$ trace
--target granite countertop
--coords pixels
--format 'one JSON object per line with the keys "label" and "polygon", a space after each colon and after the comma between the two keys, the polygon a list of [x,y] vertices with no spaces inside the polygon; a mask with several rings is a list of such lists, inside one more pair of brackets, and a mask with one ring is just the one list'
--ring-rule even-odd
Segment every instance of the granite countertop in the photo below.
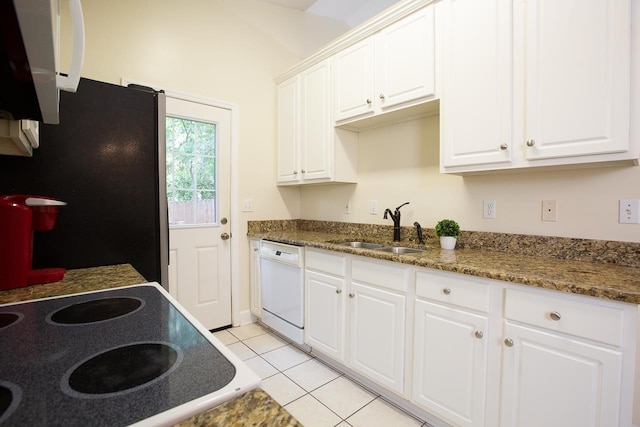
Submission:
{"label": "granite countertop", "polygon": [[[0,304],[4,304],[85,292],[102,290],[119,287],[139,284],[149,282],[129,264],[68,270],[63,281],[3,291],[0,291]],[[265,392],[260,389],[255,389],[239,397],[179,423],[181,427],[204,426],[245,426],[302,427],[300,423]]]}
{"label": "granite countertop", "polygon": [[[395,245],[417,247],[425,250],[421,253],[400,255],[365,249],[341,246],[335,243],[357,240],[352,233],[340,233],[300,230],[272,230],[249,230],[249,236],[278,242],[324,249],[446,271],[471,275],[570,293],[585,295],[640,305],[640,268],[615,264],[573,260],[476,248],[460,248],[453,251],[441,250],[437,240],[430,238],[425,246],[407,240]],[[374,239],[364,239],[371,242],[393,245],[392,241],[382,241]]]}

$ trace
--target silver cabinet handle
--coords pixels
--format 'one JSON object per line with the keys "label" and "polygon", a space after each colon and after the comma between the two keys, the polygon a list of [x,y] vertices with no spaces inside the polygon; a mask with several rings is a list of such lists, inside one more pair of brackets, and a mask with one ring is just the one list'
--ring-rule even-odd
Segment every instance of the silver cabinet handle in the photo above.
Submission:
{"label": "silver cabinet handle", "polygon": [[259,248],[258,249],[257,247],[252,249],[256,252],[260,251],[259,250]]}
{"label": "silver cabinet handle", "polygon": [[551,319],[555,321],[559,321],[561,318],[561,316],[559,312],[554,311],[549,314],[549,315]]}
{"label": "silver cabinet handle", "polygon": [[222,240],[227,240],[231,237],[229,233],[223,232],[225,233],[222,233],[220,237],[221,237]]}
{"label": "silver cabinet handle", "polygon": [[529,147],[533,147],[535,144],[535,140],[531,139],[530,139],[526,141],[526,145]]}
{"label": "silver cabinet handle", "polygon": [[504,340],[505,345],[508,347],[512,347],[514,344],[513,340],[509,338],[508,338]]}
{"label": "silver cabinet handle", "polygon": [[383,95],[382,92],[379,96],[380,99],[383,100],[385,99],[384,93]]}
{"label": "silver cabinet handle", "polygon": [[298,171],[294,170],[293,173],[295,175],[299,174],[298,173]]}
{"label": "silver cabinet handle", "polygon": [[508,146],[507,144],[501,144],[499,148],[502,150],[507,150]]}
{"label": "silver cabinet handle", "polygon": [[477,339],[482,339],[484,335],[482,331],[478,330],[474,333],[474,334]]}
{"label": "silver cabinet handle", "polygon": [[336,294],[341,294],[342,292],[342,290],[340,289],[336,289]]}
{"label": "silver cabinet handle", "polygon": [[369,106],[370,105],[372,104],[372,100],[371,99],[367,99],[366,102]]}
{"label": "silver cabinet handle", "polygon": [[302,169],[301,172],[301,173],[305,174],[303,173],[306,173],[306,170]]}
{"label": "silver cabinet handle", "polygon": [[443,294],[448,295],[452,292],[451,291],[450,288],[445,288],[442,290]]}
{"label": "silver cabinet handle", "polygon": [[354,298],[355,294],[353,293],[349,293],[349,297],[352,298]]}

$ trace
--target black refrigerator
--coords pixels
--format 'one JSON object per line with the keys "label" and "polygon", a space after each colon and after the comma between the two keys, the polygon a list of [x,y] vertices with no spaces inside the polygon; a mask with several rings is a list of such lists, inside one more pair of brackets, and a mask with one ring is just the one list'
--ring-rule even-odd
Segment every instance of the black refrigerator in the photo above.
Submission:
{"label": "black refrigerator", "polygon": [[34,150],[33,157],[0,156],[0,194],[31,194],[52,197],[68,203],[60,208],[55,228],[51,231],[34,233],[33,268],[62,267],[70,269],[129,263],[149,281],[157,281],[167,288],[168,248],[168,232],[165,171],[165,98],[163,93],[140,87],[124,87],[82,78],[76,93],[60,92],[60,124],[40,126],[40,147]]}

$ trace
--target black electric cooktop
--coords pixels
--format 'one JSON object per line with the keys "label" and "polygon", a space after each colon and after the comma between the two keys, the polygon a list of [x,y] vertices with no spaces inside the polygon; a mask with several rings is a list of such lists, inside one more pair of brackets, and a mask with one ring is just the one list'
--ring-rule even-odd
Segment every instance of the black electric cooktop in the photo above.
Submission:
{"label": "black electric cooktop", "polygon": [[[236,366],[197,328],[185,316],[157,285],[149,284],[92,293],[74,295],[10,305],[0,306],[0,425],[115,426],[132,424],[177,407],[182,410],[198,399],[228,387],[236,375]],[[204,410],[201,404],[198,410],[183,411],[183,416]],[[162,418],[155,417],[154,425]],[[237,391],[243,387],[232,387]]]}

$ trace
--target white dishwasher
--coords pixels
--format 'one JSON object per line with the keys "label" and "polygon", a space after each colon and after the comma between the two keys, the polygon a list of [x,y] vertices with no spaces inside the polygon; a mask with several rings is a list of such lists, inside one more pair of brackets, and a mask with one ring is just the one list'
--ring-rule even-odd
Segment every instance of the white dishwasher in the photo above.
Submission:
{"label": "white dishwasher", "polygon": [[262,241],[260,247],[260,269],[262,312],[261,320],[267,325],[298,344],[303,344],[304,312],[304,248],[296,246],[267,241]]}

